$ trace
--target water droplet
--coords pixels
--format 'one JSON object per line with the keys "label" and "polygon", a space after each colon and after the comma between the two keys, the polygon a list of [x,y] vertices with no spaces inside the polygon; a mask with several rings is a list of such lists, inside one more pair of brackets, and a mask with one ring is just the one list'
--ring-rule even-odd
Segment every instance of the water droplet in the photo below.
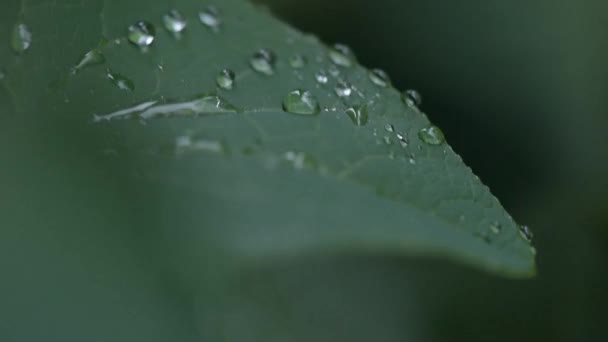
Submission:
{"label": "water droplet", "polygon": [[397,132],[396,135],[397,139],[398,139],[400,144],[403,148],[407,147],[409,143],[407,139],[407,136],[403,133]]}
{"label": "water droplet", "polygon": [[208,140],[200,139],[194,140],[189,136],[180,136],[176,138],[175,145],[175,150],[177,155],[182,154],[186,152],[202,152],[221,153],[225,153],[227,149],[226,149],[225,145],[218,141],[212,140]]}
{"label": "water droplet", "polygon": [[320,107],[318,102],[316,98],[310,92],[301,90],[297,89],[299,90],[294,90],[287,94],[283,102],[283,109],[287,112],[295,114],[308,115],[314,115],[320,113]]}
{"label": "water droplet", "polygon": [[355,125],[360,126],[366,125],[368,121],[368,113],[367,106],[363,105],[361,106],[355,106],[351,107],[346,110],[346,114],[348,115]]}
{"label": "water droplet", "polygon": [[274,66],[276,62],[276,58],[274,53],[268,49],[261,49],[255,52],[250,61],[250,64],[253,69],[258,72],[266,75],[270,75],[274,74]]}
{"label": "water droplet", "polygon": [[408,157],[408,161],[411,165],[415,165],[416,163],[415,157],[414,155],[410,155],[409,159]]}
{"label": "water droplet", "polygon": [[202,24],[210,29],[215,32],[219,31],[220,26],[222,22],[218,12],[217,8],[213,6],[210,6],[199,12],[199,18]]}
{"label": "water droplet", "polygon": [[29,29],[25,23],[19,22],[14,26],[12,33],[11,40],[11,46],[15,52],[21,54],[27,50],[31,47],[32,39],[32,35]]}
{"label": "water droplet", "polygon": [[519,226],[519,232],[522,238],[524,238],[526,241],[531,242],[533,238],[533,234],[531,230],[530,230],[528,226],[522,225],[523,226]]}
{"label": "water droplet", "polygon": [[421,129],[418,134],[420,139],[425,143],[431,145],[442,145],[445,141],[445,137],[442,131],[438,127],[434,126],[429,126],[429,127]]}
{"label": "water droplet", "polygon": [[316,81],[321,84],[327,84],[329,79],[327,74],[326,72],[321,70],[316,73],[315,76]]}
{"label": "water droplet", "polygon": [[355,59],[354,55],[349,47],[343,44],[335,44],[330,50],[328,55],[331,61],[335,64],[339,66],[345,67],[349,67],[353,65],[353,60]]}
{"label": "water droplet", "polygon": [[122,75],[121,74],[112,72],[110,69],[107,69],[107,73],[106,75],[109,80],[116,86],[121,90],[128,91],[134,91],[135,87],[133,81]]}
{"label": "water droplet", "polygon": [[386,145],[392,145],[392,139],[388,136],[384,136],[383,139]]}
{"label": "water droplet", "polygon": [[289,151],[284,154],[284,159],[292,164],[295,169],[300,170],[306,168],[313,168],[316,166],[316,162],[313,157],[306,153],[300,152]]}
{"label": "water droplet", "polygon": [[331,65],[328,69],[330,75],[334,77],[338,77],[340,75],[340,71],[335,65]]}
{"label": "water droplet", "polygon": [[234,106],[224,99],[215,95],[203,95],[191,101],[160,104],[156,101],[149,101],[126,109],[122,109],[112,113],[104,115],[94,115],[94,122],[127,119],[149,119],[164,116],[196,116],[206,114],[234,113],[237,111]]}
{"label": "water droplet", "polygon": [[101,65],[106,61],[105,57],[101,51],[97,49],[95,49],[86,53],[81,57],[79,61],[72,69],[72,73],[75,74],[84,68],[97,65]]}
{"label": "water droplet", "polygon": [[491,243],[491,241],[490,236],[486,233],[488,232],[481,232],[479,233],[475,233],[476,236],[486,243]]}
{"label": "water droplet", "polygon": [[164,26],[169,32],[174,33],[179,33],[183,31],[187,26],[187,22],[177,10],[173,9],[163,16],[162,18]]}
{"label": "water droplet", "polygon": [[216,78],[216,82],[219,87],[226,90],[230,90],[234,88],[235,82],[235,74],[232,70],[228,69],[223,69],[218,75]]}
{"label": "water droplet", "polygon": [[289,58],[289,63],[291,67],[296,68],[302,68],[305,66],[307,62],[306,57],[300,54],[295,54]]}
{"label": "water droplet", "polygon": [[335,93],[340,97],[349,97],[352,93],[352,89],[350,85],[344,81],[339,81],[336,86],[335,89]]}
{"label": "water droplet", "polygon": [[498,222],[493,222],[490,226],[490,230],[495,234],[499,234],[502,230],[502,225]]}
{"label": "water droplet", "polygon": [[128,28],[128,40],[133,44],[140,47],[147,47],[151,45],[154,41],[156,33],[153,25],[145,21],[139,21]]}
{"label": "water droplet", "polygon": [[417,107],[421,105],[422,103],[422,98],[419,92],[415,90],[406,90],[402,95],[402,97],[404,101],[408,106],[413,107]]}
{"label": "water droplet", "polygon": [[535,247],[531,246],[530,245],[530,250],[531,254],[535,256],[537,255],[537,251]]}
{"label": "water droplet", "polygon": [[385,126],[385,130],[388,132],[393,133],[395,130],[393,125],[391,124],[386,124]]}
{"label": "water droplet", "polygon": [[386,87],[390,85],[391,83],[390,78],[386,72],[382,70],[378,69],[374,69],[369,72],[369,77],[372,82],[377,85],[381,87]]}

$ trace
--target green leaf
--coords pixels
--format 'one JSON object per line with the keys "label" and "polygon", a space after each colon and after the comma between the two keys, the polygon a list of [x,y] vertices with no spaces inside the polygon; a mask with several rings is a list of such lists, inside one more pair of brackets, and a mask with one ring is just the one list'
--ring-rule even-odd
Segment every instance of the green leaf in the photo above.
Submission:
{"label": "green leaf", "polygon": [[[105,252],[128,257],[130,249],[161,278],[176,271],[184,288],[224,292],[224,273],[286,258],[322,255],[392,254],[397,255],[440,255],[510,276],[531,276],[534,272],[534,250],[498,201],[443,140],[443,135],[418,108],[400,94],[380,71],[372,74],[341,48],[329,49],[313,36],[302,34],[244,1],[232,0],[219,2],[216,9],[206,9],[203,26],[198,15],[208,5],[197,1],[52,1],[42,0],[3,4],[0,38],[7,43],[0,50],[0,65],[7,74],[0,80],[1,136],[2,180],[7,180],[1,208],[5,260],[36,258],[68,263],[71,258],[57,257],[54,242],[44,245],[47,234],[58,239],[57,246],[95,246],[90,252],[74,248],[73,255],[84,260],[104,260]],[[142,19],[155,26],[155,39],[151,45],[141,49],[127,40],[128,28]],[[176,8],[188,24],[179,35],[163,29],[163,16]],[[15,24],[26,25],[32,44],[18,54],[13,53]],[[227,87],[226,76],[225,68],[235,73],[234,83]],[[130,38],[140,43],[150,40],[137,33]],[[128,277],[130,286],[137,288],[142,280]],[[97,246],[97,241],[112,240],[111,247]],[[65,274],[88,274],[77,267]],[[121,265],[120,271],[127,275],[133,267]],[[15,285],[28,279],[15,275]]]}

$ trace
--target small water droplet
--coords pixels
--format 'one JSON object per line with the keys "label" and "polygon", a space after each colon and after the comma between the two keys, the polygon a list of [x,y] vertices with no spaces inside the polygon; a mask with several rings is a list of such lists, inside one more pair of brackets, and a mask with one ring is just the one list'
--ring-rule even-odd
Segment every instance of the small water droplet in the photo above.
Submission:
{"label": "small water droplet", "polygon": [[220,26],[222,21],[220,17],[219,12],[216,7],[210,6],[199,12],[199,18],[202,24],[210,29],[215,32],[219,31]]}
{"label": "small water droplet", "polygon": [[329,79],[327,74],[325,71],[321,70],[316,73],[315,76],[316,81],[321,84],[327,84]]}
{"label": "small water droplet", "polygon": [[174,33],[179,33],[183,31],[187,26],[187,22],[177,10],[173,9],[163,16],[162,18],[164,26],[169,32]]}
{"label": "small water droplet", "polygon": [[189,136],[180,136],[176,138],[175,145],[175,151],[177,155],[183,154],[187,152],[200,152],[221,153],[225,153],[227,149],[226,149],[225,145],[218,141],[212,140],[208,140],[200,139],[194,140]]}
{"label": "small water droplet", "polygon": [[349,97],[352,93],[352,89],[350,85],[344,81],[339,81],[336,86],[335,89],[335,93],[340,97]]}
{"label": "small water droplet", "polygon": [[352,66],[355,57],[353,53],[349,47],[343,44],[335,44],[330,50],[328,55],[331,61],[336,65],[344,67],[348,67]]}
{"label": "small water droplet", "polygon": [[490,226],[490,228],[491,232],[495,234],[499,234],[502,230],[502,224],[501,226],[500,222],[493,222]]}
{"label": "small water droplet", "polygon": [[11,45],[13,49],[16,53],[20,54],[24,52],[30,48],[32,43],[32,34],[26,24],[22,22],[18,22],[14,27],[12,32],[11,41]]}
{"label": "small water droplet", "polygon": [[316,162],[313,157],[306,153],[300,152],[289,151],[284,154],[284,159],[293,165],[294,169],[300,170],[306,168],[313,168],[316,166]]}
{"label": "small water droplet", "polygon": [[106,60],[105,57],[101,51],[97,49],[95,49],[86,53],[81,57],[79,61],[72,69],[72,74],[75,74],[84,68],[103,64]]}
{"label": "small water droplet", "polygon": [[415,165],[416,163],[416,161],[414,155],[410,155],[409,159],[408,157],[408,161],[411,165]]}
{"label": "small water droplet", "polygon": [[418,134],[420,139],[425,143],[431,145],[442,145],[445,141],[445,137],[442,131],[437,126],[433,126],[433,125],[426,128],[421,129]]}
{"label": "small water droplet", "polygon": [[395,130],[393,125],[391,124],[386,124],[385,127],[384,127],[387,132],[393,133]]}
{"label": "small water droplet", "polygon": [[306,57],[300,54],[295,54],[289,58],[289,63],[291,67],[296,68],[302,68],[305,66],[307,62]]}
{"label": "small water droplet", "polygon": [[266,75],[270,75],[274,74],[274,68],[276,61],[276,56],[271,50],[267,49],[261,49],[255,52],[250,61],[250,64],[253,69],[258,72]]}
{"label": "small water droplet", "polygon": [[531,242],[533,238],[533,234],[529,227],[524,225],[520,225],[522,226],[519,226],[519,232],[522,238],[524,238],[526,241]]}
{"label": "small water droplet", "polygon": [[320,107],[318,102],[316,98],[310,92],[297,89],[292,91],[287,94],[283,101],[283,109],[287,112],[295,114],[306,115],[314,115],[320,113]]}
{"label": "small water droplet", "polygon": [[330,65],[328,69],[330,75],[334,77],[338,77],[340,74],[340,70],[334,65]]}
{"label": "small water droplet", "polygon": [[407,136],[403,133],[398,132],[397,131],[396,136],[399,141],[400,145],[404,148],[408,146],[409,144],[408,139],[407,141]]}
{"label": "small water droplet", "polygon": [[223,69],[218,75],[216,78],[216,82],[219,87],[226,90],[230,90],[234,88],[235,82],[235,74],[232,70],[228,69]]}
{"label": "small water droplet", "polygon": [[155,29],[153,25],[145,21],[139,21],[132,25],[128,27],[128,40],[133,44],[142,48],[150,46],[154,42],[156,33]]}
{"label": "small water droplet", "polygon": [[368,121],[368,113],[367,106],[363,105],[361,106],[355,106],[351,107],[346,110],[346,113],[350,118],[355,125],[360,126],[366,125]]}
{"label": "small water droplet", "polygon": [[530,250],[531,254],[535,256],[537,255],[537,251],[535,247],[531,246],[530,245]]}
{"label": "small water droplet", "polygon": [[369,77],[372,82],[373,83],[381,87],[386,87],[390,85],[391,83],[390,78],[386,72],[380,69],[374,69],[369,72]]}
{"label": "small water droplet", "polygon": [[121,90],[128,91],[134,91],[135,87],[133,81],[122,75],[121,74],[112,72],[110,69],[106,70],[107,74],[106,75],[109,80],[116,86]]}
{"label": "small water droplet", "polygon": [[405,103],[410,107],[419,107],[422,103],[422,98],[419,92],[415,90],[411,89],[412,90],[406,90],[402,95],[402,97]]}
{"label": "small water droplet", "polygon": [[392,145],[392,138],[391,140],[390,136],[384,136],[383,139],[385,143],[385,144],[390,145]]}

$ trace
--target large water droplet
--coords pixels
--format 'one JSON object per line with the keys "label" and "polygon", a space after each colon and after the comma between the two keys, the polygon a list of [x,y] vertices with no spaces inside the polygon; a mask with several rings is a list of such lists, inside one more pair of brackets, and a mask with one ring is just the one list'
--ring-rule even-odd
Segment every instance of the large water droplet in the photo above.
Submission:
{"label": "large water droplet", "polygon": [[335,44],[330,50],[328,54],[330,59],[334,64],[345,67],[351,67],[355,58],[355,57],[350,48],[343,44]]}
{"label": "large water droplet", "polygon": [[529,242],[532,241],[533,238],[533,234],[531,230],[530,230],[528,226],[522,225],[523,226],[519,226],[519,232],[522,237],[523,238],[527,241]]}
{"label": "large water droplet", "polygon": [[219,31],[220,26],[222,22],[217,8],[213,6],[210,6],[199,12],[199,18],[202,24],[210,29],[215,32]]}
{"label": "large water droplet", "polygon": [[292,55],[289,59],[289,63],[291,67],[296,68],[303,68],[306,64],[307,62],[306,57],[300,54],[294,54],[296,55]]}
{"label": "large water droplet", "polygon": [[315,79],[318,83],[323,84],[327,84],[329,79],[327,74],[325,71],[321,70],[322,71],[318,71],[315,75]]}
{"label": "large water droplet", "polygon": [[226,90],[230,90],[234,88],[235,82],[235,74],[232,70],[228,69],[223,69],[218,75],[216,78],[216,82],[219,87]]}
{"label": "large water droplet", "polygon": [[32,34],[28,28],[25,23],[19,22],[14,27],[12,32],[11,41],[11,46],[15,52],[21,54],[27,50],[31,47],[32,39]]}
{"label": "large water droplet", "polygon": [[114,73],[109,69],[107,69],[107,73],[106,75],[109,80],[116,86],[120,89],[126,91],[133,91],[135,88],[133,81],[126,77],[118,73]]}
{"label": "large water droplet", "polygon": [[411,89],[412,90],[406,90],[402,95],[403,101],[410,107],[419,107],[422,103],[422,98],[419,92],[415,90]]}
{"label": "large water droplet", "polygon": [[75,74],[84,68],[97,65],[101,65],[106,61],[105,57],[101,51],[97,49],[94,49],[84,54],[76,65],[72,69],[72,73]]}
{"label": "large water droplet", "polygon": [[404,148],[408,146],[409,144],[407,137],[405,133],[396,132],[395,134],[397,138],[399,141],[400,145]]}
{"label": "large water droplet", "polygon": [[268,49],[261,49],[255,52],[250,61],[250,64],[253,69],[258,72],[266,75],[270,75],[274,74],[274,66],[276,62],[276,58],[274,53]]}
{"label": "large water droplet", "polygon": [[335,89],[335,93],[340,97],[349,97],[352,93],[352,87],[347,82],[343,81],[339,81],[336,85]]}
{"label": "large water droplet", "polygon": [[163,16],[162,18],[164,26],[169,32],[175,33],[179,33],[183,31],[187,26],[187,22],[177,10],[173,9]]}
{"label": "large water droplet", "polygon": [[385,127],[384,127],[387,132],[393,133],[395,130],[394,126],[391,124],[386,124]]}
{"label": "large water droplet", "polygon": [[309,91],[305,91],[297,89],[292,91],[284,98],[283,105],[283,109],[287,112],[295,114],[306,115],[314,115],[320,113],[320,107],[318,102],[316,98]]}
{"label": "large water droplet", "polygon": [[368,113],[367,106],[363,105],[361,106],[355,106],[351,107],[346,110],[346,113],[350,118],[355,125],[360,126],[366,125],[368,121]]}
{"label": "large water droplet", "polygon": [[431,145],[442,145],[445,141],[445,137],[442,131],[438,127],[434,126],[429,126],[429,127],[421,129],[418,134],[420,139],[425,143]]}
{"label": "large water droplet", "polygon": [[391,83],[390,78],[386,72],[382,70],[378,69],[374,69],[369,72],[369,77],[372,82],[377,85],[381,87],[386,87],[390,85]]}
{"label": "large water droplet", "polygon": [[154,41],[156,33],[155,29],[153,25],[145,21],[139,21],[128,28],[128,40],[133,44],[140,47],[147,47],[151,45]]}

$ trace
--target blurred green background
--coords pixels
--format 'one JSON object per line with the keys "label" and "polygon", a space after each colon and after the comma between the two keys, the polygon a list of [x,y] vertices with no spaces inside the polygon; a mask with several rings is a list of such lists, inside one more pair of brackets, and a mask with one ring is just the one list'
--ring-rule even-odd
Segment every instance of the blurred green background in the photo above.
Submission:
{"label": "blurred green background", "polygon": [[[401,89],[416,88],[423,96],[422,109],[443,129],[450,143],[518,220],[532,227],[538,252],[539,275],[530,281],[510,281],[441,262],[393,261],[387,272],[401,275],[411,285],[425,337],[440,341],[579,341],[602,340],[605,335],[605,309],[608,305],[608,113],[608,2],[599,0],[535,1],[468,0],[458,1],[424,0],[393,1],[389,0],[313,1],[259,0],[280,17],[303,31],[314,33],[327,43],[342,42],[352,47],[363,65],[381,68],[389,72],[396,87]],[[388,264],[379,262],[367,270],[373,276]],[[377,281],[393,282],[394,275]]]}

